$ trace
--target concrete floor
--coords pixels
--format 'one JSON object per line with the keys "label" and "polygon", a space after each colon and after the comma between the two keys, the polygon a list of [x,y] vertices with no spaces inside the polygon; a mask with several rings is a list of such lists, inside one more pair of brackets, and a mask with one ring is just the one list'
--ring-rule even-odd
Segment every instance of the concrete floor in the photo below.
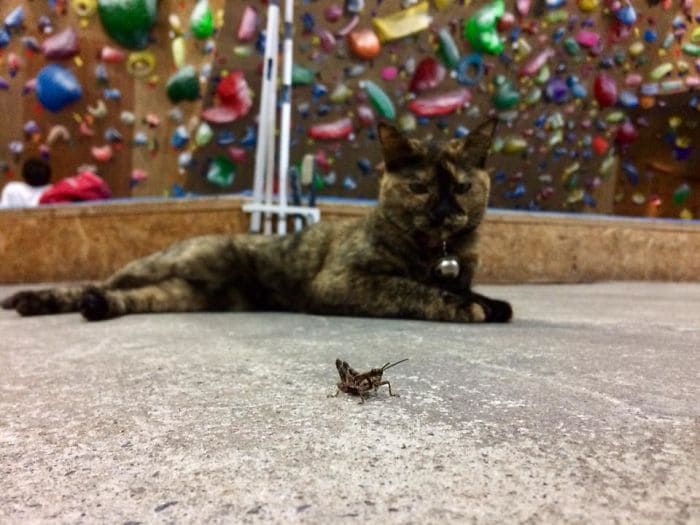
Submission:
{"label": "concrete floor", "polygon": [[[0,312],[0,522],[132,523],[136,522],[407,523],[609,523],[700,523],[700,284],[613,283],[592,285],[483,287],[481,291],[513,301],[517,319],[508,326],[476,326],[279,314],[144,315],[91,324],[76,315],[23,319],[7,311]],[[360,369],[407,357],[411,360],[385,373],[398,397],[389,397],[385,388],[363,405],[347,395],[329,399],[337,379],[334,362],[338,356]]]}

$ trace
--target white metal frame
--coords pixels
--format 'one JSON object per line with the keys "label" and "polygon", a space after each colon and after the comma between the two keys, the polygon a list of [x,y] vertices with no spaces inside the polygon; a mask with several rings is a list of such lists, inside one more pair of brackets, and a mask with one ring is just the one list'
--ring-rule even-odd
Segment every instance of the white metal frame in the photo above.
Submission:
{"label": "white metal frame", "polygon": [[[288,206],[288,181],[291,120],[291,104],[293,53],[293,0],[285,0],[283,46],[282,99],[279,151],[278,189],[277,202],[274,195],[275,167],[277,84],[279,37],[279,0],[269,0],[268,7],[263,73],[260,96],[260,109],[258,125],[253,192],[253,201],[243,206],[243,210],[251,214],[250,231],[272,234],[273,216],[277,214],[277,234],[287,234],[287,216],[292,215],[301,215],[308,224],[320,221],[320,212],[317,207]],[[295,226],[298,230],[302,222],[295,220]]]}

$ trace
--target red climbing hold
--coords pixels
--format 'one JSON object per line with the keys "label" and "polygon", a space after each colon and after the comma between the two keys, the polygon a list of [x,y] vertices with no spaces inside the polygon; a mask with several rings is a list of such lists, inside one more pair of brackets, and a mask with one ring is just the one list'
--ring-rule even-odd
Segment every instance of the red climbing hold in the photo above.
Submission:
{"label": "red climbing hold", "polygon": [[601,107],[607,107],[612,106],[617,102],[618,94],[617,85],[615,79],[602,72],[599,72],[594,81],[594,94],[596,99]]}
{"label": "red climbing hold", "polygon": [[471,94],[468,89],[463,88],[451,92],[428,97],[424,97],[413,100],[408,104],[409,110],[419,116],[440,116],[450,114],[471,101]]}
{"label": "red climbing hold", "polygon": [[410,90],[415,93],[420,92],[437,87],[442,82],[445,77],[446,73],[445,67],[438,61],[431,57],[427,57],[420,61],[416,68],[410,83]]}
{"label": "red climbing hold", "polygon": [[328,123],[315,125],[309,128],[308,135],[312,138],[320,140],[334,140],[347,138],[353,131],[353,124],[351,118],[341,118],[343,119]]}

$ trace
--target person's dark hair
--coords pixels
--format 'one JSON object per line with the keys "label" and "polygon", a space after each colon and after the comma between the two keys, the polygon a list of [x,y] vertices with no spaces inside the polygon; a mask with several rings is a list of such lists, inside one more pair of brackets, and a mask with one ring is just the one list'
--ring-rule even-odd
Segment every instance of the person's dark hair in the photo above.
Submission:
{"label": "person's dark hair", "polygon": [[50,182],[51,176],[51,168],[48,162],[38,157],[34,157],[26,160],[23,165],[22,170],[22,175],[24,179],[29,185],[37,187],[46,185]]}

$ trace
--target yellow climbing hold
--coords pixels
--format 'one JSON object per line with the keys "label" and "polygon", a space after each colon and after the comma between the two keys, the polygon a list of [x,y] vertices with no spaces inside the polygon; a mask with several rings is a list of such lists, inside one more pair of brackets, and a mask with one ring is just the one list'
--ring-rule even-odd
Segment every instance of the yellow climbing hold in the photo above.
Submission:
{"label": "yellow climbing hold", "polygon": [[177,69],[179,69],[185,65],[186,53],[186,48],[184,38],[181,36],[177,36],[172,40],[171,45],[172,54],[174,63]]}
{"label": "yellow climbing hold", "polygon": [[586,12],[590,12],[596,9],[599,4],[599,0],[578,0],[577,4],[580,10]]}
{"label": "yellow climbing hold", "polygon": [[374,18],[372,22],[375,30],[382,41],[389,41],[399,39],[424,30],[428,28],[432,22],[432,18],[429,13],[429,3],[425,1],[407,9],[382,17]]}
{"label": "yellow climbing hold", "polygon": [[91,16],[96,12],[97,6],[97,0],[72,0],[71,5],[72,9],[78,16],[83,17],[87,17]]}
{"label": "yellow climbing hold", "polygon": [[639,41],[635,41],[629,48],[629,53],[633,56],[637,56],[641,55],[644,51],[644,46],[643,42]]}
{"label": "yellow climbing hold", "polygon": [[148,51],[131,52],[128,57],[126,67],[128,72],[132,75],[138,77],[144,77],[150,75],[154,69],[156,60],[152,52]]}

